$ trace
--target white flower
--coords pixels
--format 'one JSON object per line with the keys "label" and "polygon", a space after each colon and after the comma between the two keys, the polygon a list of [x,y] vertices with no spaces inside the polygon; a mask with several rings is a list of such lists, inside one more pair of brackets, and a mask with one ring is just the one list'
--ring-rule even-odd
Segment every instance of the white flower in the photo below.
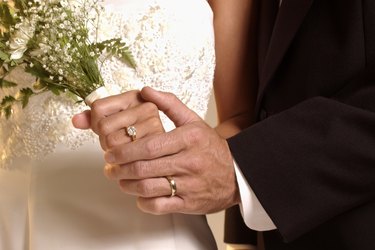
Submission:
{"label": "white flower", "polygon": [[9,46],[11,50],[11,55],[10,59],[15,60],[22,58],[22,57],[24,53],[27,49],[27,44],[29,40],[33,37],[35,30],[35,28],[27,19],[26,22],[20,24],[18,29],[14,35],[10,38],[10,42]]}
{"label": "white flower", "polygon": [[41,51],[45,54],[47,54],[51,49],[52,48],[48,45],[43,43],[39,43],[39,47]]}
{"label": "white flower", "polygon": [[65,8],[69,6],[69,2],[67,1],[60,1],[61,6]]}

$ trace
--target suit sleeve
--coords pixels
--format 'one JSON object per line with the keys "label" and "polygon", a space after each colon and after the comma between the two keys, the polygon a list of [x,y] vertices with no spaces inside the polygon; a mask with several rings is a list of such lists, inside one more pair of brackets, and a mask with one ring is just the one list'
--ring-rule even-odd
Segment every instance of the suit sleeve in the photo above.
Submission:
{"label": "suit sleeve", "polygon": [[375,196],[375,84],[366,72],[360,77],[350,84],[334,98],[315,97],[300,103],[289,109],[267,118],[228,140],[233,155],[249,184],[252,188],[266,211],[278,229],[285,241],[293,240],[323,223],[338,215],[372,200]]}
{"label": "suit sleeve", "polygon": [[252,230],[246,226],[244,222],[238,206],[233,207],[229,208],[225,211],[225,217],[224,238],[224,242],[228,244],[246,244],[257,245],[257,232]]}
{"label": "suit sleeve", "polygon": [[242,172],[264,208],[275,224],[284,241],[289,242],[344,213],[373,201],[375,196],[375,34],[374,30],[375,22],[375,2],[371,0],[363,1],[365,50],[366,63],[363,72],[358,72],[358,76],[344,85],[335,93],[328,97],[317,96],[305,100],[288,109],[282,111],[263,120],[228,140],[232,153]]}

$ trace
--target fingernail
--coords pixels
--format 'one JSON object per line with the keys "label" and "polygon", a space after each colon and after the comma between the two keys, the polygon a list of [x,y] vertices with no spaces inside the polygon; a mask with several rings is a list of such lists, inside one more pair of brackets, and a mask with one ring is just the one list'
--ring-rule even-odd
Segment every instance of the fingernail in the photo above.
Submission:
{"label": "fingernail", "polygon": [[114,179],[112,174],[114,171],[114,169],[113,165],[107,164],[104,167],[104,175],[109,179]]}
{"label": "fingernail", "polygon": [[114,163],[115,161],[115,156],[110,152],[105,152],[105,153],[104,157],[106,162],[109,163]]}

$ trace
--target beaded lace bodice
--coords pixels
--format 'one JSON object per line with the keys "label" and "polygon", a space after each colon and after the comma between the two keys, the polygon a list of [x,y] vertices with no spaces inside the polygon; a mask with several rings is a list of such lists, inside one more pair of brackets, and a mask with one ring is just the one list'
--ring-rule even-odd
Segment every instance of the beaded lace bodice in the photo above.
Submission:
{"label": "beaded lace bodice", "polygon": [[[192,109],[196,111],[199,115],[204,116],[207,109],[207,104],[212,86],[214,66],[214,43],[213,32],[210,25],[202,25],[202,23],[212,23],[212,14],[207,2],[199,0],[182,1],[174,0],[110,0],[105,2],[105,10],[100,19],[99,40],[121,36],[129,46],[137,64],[136,70],[132,69],[115,59],[109,59],[101,67],[101,71],[106,84],[110,87],[125,91],[133,89],[139,89],[145,86],[151,86],[157,89],[174,93]],[[13,116],[8,120],[1,118],[0,133],[0,168],[10,166],[11,162],[17,159],[37,159],[52,153],[59,144],[75,149],[89,140],[96,141],[95,135],[89,131],[81,131],[73,128],[71,124],[72,115],[86,109],[85,105],[76,103],[66,96],[56,96],[50,93],[45,93],[31,99],[29,105],[23,110],[19,107],[15,107]],[[166,117],[161,117],[167,130],[173,127]],[[0,98],[4,95],[9,94],[8,90],[1,90]],[[194,11],[194,19],[190,18]]]}

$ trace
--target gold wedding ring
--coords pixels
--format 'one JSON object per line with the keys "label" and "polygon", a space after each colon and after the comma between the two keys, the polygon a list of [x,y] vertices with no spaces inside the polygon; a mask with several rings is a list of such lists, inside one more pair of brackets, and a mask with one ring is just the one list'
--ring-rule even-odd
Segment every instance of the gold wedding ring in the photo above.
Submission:
{"label": "gold wedding ring", "polygon": [[132,141],[135,141],[136,139],[137,131],[135,127],[134,126],[130,126],[126,128],[126,132],[128,136],[130,136]]}
{"label": "gold wedding ring", "polygon": [[170,197],[174,197],[176,195],[177,189],[176,183],[174,179],[170,176],[166,176],[165,178],[167,179],[170,185],[171,191]]}

